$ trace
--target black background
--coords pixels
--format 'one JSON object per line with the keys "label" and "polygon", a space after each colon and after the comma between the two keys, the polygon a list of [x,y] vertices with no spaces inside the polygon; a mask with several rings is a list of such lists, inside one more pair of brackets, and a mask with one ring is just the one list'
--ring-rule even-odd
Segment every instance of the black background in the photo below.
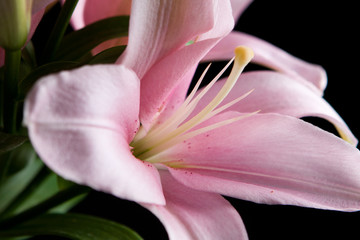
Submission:
{"label": "black background", "polygon": [[[249,33],[268,41],[294,55],[307,61],[321,65],[326,69],[329,81],[324,97],[338,112],[344,119],[357,137],[360,137],[360,114],[358,114],[359,96],[357,83],[359,79],[357,72],[359,66],[358,25],[359,21],[356,11],[356,1],[337,1],[315,0],[311,1],[269,0],[255,0],[243,14],[236,26],[237,30]],[[228,198],[238,211],[242,217],[248,232],[250,239],[359,239],[360,212],[350,213],[303,208],[291,206],[274,206],[264,205]],[[72,211],[75,212],[88,213],[117,221],[131,227],[146,239],[166,239],[166,232],[158,220],[151,213],[132,202],[121,200],[106,194],[93,192],[88,198]]]}

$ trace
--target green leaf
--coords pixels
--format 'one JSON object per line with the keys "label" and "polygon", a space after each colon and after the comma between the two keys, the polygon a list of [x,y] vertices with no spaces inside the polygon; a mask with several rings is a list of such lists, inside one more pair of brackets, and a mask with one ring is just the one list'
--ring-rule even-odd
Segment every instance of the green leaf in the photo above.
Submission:
{"label": "green leaf", "polygon": [[0,187],[2,182],[7,178],[20,171],[26,167],[28,163],[35,159],[35,153],[30,143],[28,142],[27,142],[14,149],[13,150],[0,155]]}
{"label": "green leaf", "polygon": [[73,186],[75,185],[75,183],[71,181],[65,179],[60,176],[57,176],[57,185],[59,189],[59,190],[63,190]]}
{"label": "green leaf", "polygon": [[84,193],[82,194],[77,196],[67,201],[66,201],[59,205],[53,208],[48,212],[52,213],[65,213],[72,209],[74,207],[78,204],[85,199],[88,194],[89,193]]}
{"label": "green leaf", "polygon": [[79,214],[46,214],[11,229],[4,230],[0,230],[0,238],[5,237],[13,237],[32,236],[47,235],[64,237],[75,240],[117,240],[121,239],[126,240],[138,240],[142,239],[136,232],[125,226],[115,222],[92,216]]}
{"label": "green leaf", "polygon": [[22,145],[28,138],[23,136],[14,135],[1,132],[0,133],[0,154],[10,151]]}
{"label": "green leaf", "polygon": [[128,34],[129,16],[118,16],[98,21],[85,27],[84,28],[69,34],[64,38],[54,59],[61,60],[65,60],[70,61],[79,60],[88,54],[89,54],[92,49],[104,41],[116,38],[127,36]]}
{"label": "green leaf", "polygon": [[12,51],[7,49],[5,52],[4,79],[6,80],[1,84],[3,88],[2,88],[3,106],[3,120],[4,132],[13,133],[17,133],[17,119],[18,115],[16,109],[16,104],[17,105],[16,101],[18,93],[18,83],[20,79],[21,50]]}
{"label": "green leaf", "polygon": [[21,96],[25,96],[30,89],[37,80],[42,77],[49,74],[58,72],[64,70],[69,70],[75,68],[79,66],[79,63],[75,62],[67,61],[62,61],[60,62],[52,62],[41,66],[37,68],[32,72],[23,80],[19,83],[19,88],[20,94]]}
{"label": "green leaf", "polygon": [[[32,193],[14,212],[15,215],[29,209],[48,199],[58,193],[75,185],[75,183],[65,180],[55,174],[55,173],[51,172],[50,176],[46,178],[43,182],[40,183]],[[73,207],[82,201],[87,195],[87,193],[85,193],[74,197],[64,202],[53,208],[51,208],[50,212],[55,213],[65,213]]]}
{"label": "green leaf", "polygon": [[[45,200],[30,208],[15,215],[10,215],[6,213],[11,212],[11,206],[5,210],[1,216],[0,214],[1,219],[0,220],[0,229],[5,229],[13,227],[30,220],[35,218],[49,211],[53,211],[54,209],[58,210],[57,208],[65,203],[69,201],[73,201],[75,197],[88,193],[90,189],[87,187],[75,185],[66,189],[58,192]],[[67,207],[69,206],[64,206]]]}
{"label": "green leaf", "polygon": [[35,68],[35,67],[37,64],[35,50],[34,46],[32,42],[33,41],[29,41],[25,46],[23,49],[22,54],[22,58],[31,68]]}
{"label": "green leaf", "polygon": [[[36,188],[16,209],[12,214],[18,214],[31,208],[48,199],[56,194],[60,191],[76,184],[69,185],[65,188],[59,188],[58,177],[55,173],[51,173],[49,177],[48,177],[42,182]],[[84,199],[88,195],[85,193],[65,201],[57,206],[51,209],[50,212],[55,213],[65,213]]]}
{"label": "green leaf", "polygon": [[48,177],[41,181],[31,193],[30,195],[26,196],[26,199],[22,201],[22,203],[14,210],[13,214],[17,214],[34,206],[35,206],[41,202],[52,196],[58,192],[59,191],[57,183],[57,175],[52,172],[51,172]]}
{"label": "green leaf", "polygon": [[[50,210],[51,213],[65,213],[67,212],[82,201],[88,194],[88,192],[85,193],[80,195],[79,195],[55,207]],[[60,176],[57,176],[57,184],[59,191],[62,191],[70,188],[76,185],[78,185],[71,181],[65,179]]]}
{"label": "green leaf", "polygon": [[123,52],[125,50],[126,46],[117,46],[105,50],[101,52],[93,57],[88,61],[88,64],[104,64],[109,63],[107,64],[113,63],[117,62],[116,61]]}
{"label": "green leaf", "polygon": [[45,46],[44,50],[43,55],[40,62],[43,63],[48,62],[53,60],[53,55],[57,52],[69,23],[74,10],[78,2],[78,0],[66,0],[64,2],[55,24],[51,32],[48,40]]}
{"label": "green leaf", "polygon": [[28,155],[31,159],[24,169],[13,175],[7,178],[5,182],[0,185],[0,213],[4,211],[7,207],[14,199],[18,194],[24,190],[28,183],[39,171],[43,165],[41,161],[36,159],[35,155]]}

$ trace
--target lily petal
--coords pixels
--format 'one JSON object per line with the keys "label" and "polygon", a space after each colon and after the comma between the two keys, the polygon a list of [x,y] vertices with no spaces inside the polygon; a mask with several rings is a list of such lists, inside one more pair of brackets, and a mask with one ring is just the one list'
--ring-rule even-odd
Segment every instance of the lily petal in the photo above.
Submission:
{"label": "lily petal", "polygon": [[28,41],[31,39],[44,14],[45,12],[46,7],[52,3],[54,3],[54,0],[35,0],[33,1],[32,10],[32,15],[30,31],[28,37]]}
{"label": "lily petal", "polygon": [[[184,47],[186,43],[193,39],[197,36],[210,30],[214,25],[214,19],[213,4],[203,0],[194,2],[190,0],[182,1],[143,1],[133,0],[131,10],[131,16],[129,28],[129,43],[125,51],[118,62],[124,64],[135,71],[141,79],[154,63],[180,47]],[[200,12],[203,14],[198,14]]]}
{"label": "lily petal", "polygon": [[[76,29],[80,29],[86,26],[99,20],[111,17],[123,15],[130,15],[131,4],[131,0],[105,0],[101,1],[93,0],[81,0],[77,5],[72,16],[71,21],[72,26]],[[122,38],[111,39],[102,43],[93,49],[91,53],[96,54],[106,49],[116,46],[122,45],[126,45],[128,38],[126,37],[120,37]]]}
{"label": "lily petal", "polygon": [[291,55],[286,52],[263,40],[247,34],[239,32],[231,32],[214,47],[204,59],[205,61],[218,60],[227,60],[233,58],[233,49],[239,45],[244,45],[252,48],[255,54],[253,61],[254,62],[287,74],[310,88],[320,95],[322,95],[327,83],[327,78],[325,70],[321,66],[308,63]]}
{"label": "lily petal", "polygon": [[[85,19],[84,15],[86,14],[85,12],[85,8],[87,1],[88,0],[84,0],[82,1],[78,1],[78,2],[74,10],[70,20],[72,27],[76,30],[83,28],[85,25],[86,27]],[[61,3],[64,4],[65,0],[61,0]]]}
{"label": "lily petal", "polygon": [[177,51],[176,54],[172,54],[162,60],[151,69],[141,82],[141,91],[142,93],[140,107],[140,116],[141,122],[146,129],[155,123],[156,117],[160,115],[165,106],[172,105],[168,101],[179,102],[184,100],[185,95],[177,94],[179,92],[186,93],[194,72],[194,66],[197,66],[200,60],[208,51],[210,45],[215,42],[212,40],[205,40],[189,46]]}
{"label": "lily petal", "polygon": [[27,41],[28,42],[32,37],[35,32],[35,31],[41,20],[45,12],[45,8],[44,8],[32,14],[31,23],[30,29]]}
{"label": "lily petal", "polygon": [[241,15],[250,4],[253,0],[231,0],[231,3],[233,15],[235,21],[237,21]]}
{"label": "lily petal", "polygon": [[[163,158],[168,160],[166,164],[173,167],[169,169],[175,178],[187,186],[200,190],[214,192],[260,203],[275,204],[288,204],[308,207],[349,211],[360,210],[360,153],[355,147],[327,132],[296,118],[274,114],[257,114],[234,123],[195,137],[182,144],[177,145],[164,154]],[[233,112],[229,112],[216,117],[212,121],[217,121],[240,115]]]}
{"label": "lily petal", "polygon": [[160,219],[164,225],[171,240],[202,239],[236,239],[243,240],[248,239],[244,224],[236,210],[232,207],[230,203],[218,194],[198,191],[184,186],[173,178],[168,171],[162,170],[161,174],[166,202],[165,206],[146,204],[142,204]]}
{"label": "lily petal", "polygon": [[[346,124],[329,103],[305,86],[287,75],[278,72],[266,71],[255,71],[242,74],[232,90],[224,101],[220,106],[225,104],[254,89],[252,93],[240,102],[228,109],[240,112],[253,112],[259,110],[263,113],[278,113],[293,116],[298,118],[311,116],[323,118],[334,124],[343,138],[355,146],[358,141]],[[210,100],[214,98],[226,80],[219,80],[202,99],[197,106],[199,110],[195,110],[194,114],[206,106]]]}
{"label": "lily petal", "polygon": [[0,67],[4,65],[5,61],[5,53],[4,49],[0,47]]}
{"label": "lily petal", "polygon": [[167,98],[163,101],[163,103],[158,109],[158,117],[156,119],[156,123],[153,124],[160,124],[170,117],[178,108],[184,101],[186,97],[188,90],[188,88],[191,82],[196,69],[196,67],[193,67],[193,70],[189,70],[186,75],[185,75],[179,80],[179,84],[169,93],[168,94]]}
{"label": "lily petal", "polygon": [[104,0],[100,1],[96,0],[81,0],[77,5],[74,11],[71,21],[72,24],[75,29],[80,29],[87,25],[95,22],[99,20],[111,17],[123,15],[129,15],[131,7],[131,0]]}
{"label": "lily petal", "polygon": [[[130,24],[129,43],[124,53],[117,62],[122,63],[135,71],[141,80],[141,91],[142,95],[140,111],[140,118],[143,125],[147,130],[162,107],[167,104],[167,99],[172,99],[169,95],[182,82],[189,83],[188,78],[191,77],[194,67],[217,42],[232,29],[233,25],[230,2],[226,1],[192,1],[188,0],[179,2],[175,1],[165,1],[167,2],[154,1],[147,3],[150,6],[144,7],[144,2],[137,1],[133,1]],[[184,91],[178,90],[186,93],[189,84],[181,84]],[[191,40],[196,41],[189,46],[184,46]],[[178,96],[183,99],[185,96]]]}
{"label": "lily petal", "polygon": [[30,138],[37,152],[45,163],[57,173],[65,178],[81,184],[87,185],[95,189],[109,193],[122,198],[142,202],[164,204],[161,186],[158,172],[152,165],[143,163],[132,155],[129,145],[139,125],[138,117],[139,107],[139,81],[135,73],[123,66],[104,65],[89,67],[83,67],[76,70],[63,72],[45,77],[33,87],[25,102],[24,121],[28,128]]}
{"label": "lily petal", "polygon": [[53,2],[57,1],[55,0],[33,0],[32,9],[32,14],[35,14],[41,10],[44,10],[47,6]]}

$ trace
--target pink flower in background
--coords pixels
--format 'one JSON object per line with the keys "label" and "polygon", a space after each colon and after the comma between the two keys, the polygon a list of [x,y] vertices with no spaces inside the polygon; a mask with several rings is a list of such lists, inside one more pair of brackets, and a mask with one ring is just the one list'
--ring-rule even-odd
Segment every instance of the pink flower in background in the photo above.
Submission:
{"label": "pink flower in background", "polygon": [[[216,81],[220,74],[202,91],[193,90],[187,98],[186,94],[197,64],[206,56],[219,58],[228,51],[221,45],[233,26],[230,3],[226,1],[190,1],[132,1],[129,40],[126,50],[115,65],[86,66],[72,71],[66,71],[45,77],[37,83],[25,101],[24,122],[28,126],[30,139],[41,158],[54,171],[65,178],[140,204],[154,213],[163,223],[171,239],[247,239],[246,230],[238,213],[220,194],[266,204],[291,204],[301,206],[348,211],[360,210],[360,155],[358,150],[349,143],[298,118],[304,116],[320,116],[332,122],[348,141],[356,143],[355,138],[342,120],[326,101],[320,97],[320,85],[309,79],[324,79],[323,69],[301,61],[271,46],[255,48],[255,59],[282,72],[264,71],[244,73],[238,78],[244,67],[252,59],[252,51],[245,47],[237,48],[232,72],[227,79]],[[272,52],[279,53],[270,58]]]}
{"label": "pink flower in background", "polygon": [[0,67],[4,65],[5,56],[5,52],[4,49],[0,48]]}
{"label": "pink flower in background", "polygon": [[101,1],[95,0],[83,0],[79,1],[74,12],[71,20],[72,26],[76,29],[80,29],[86,26],[99,20],[111,17],[122,15],[130,15],[131,4],[131,0],[105,0]]}
{"label": "pink flower in background", "polygon": [[[72,27],[76,30],[80,29],[90,24],[103,19],[116,16],[123,15],[130,15],[131,4],[131,0],[103,0],[101,1],[97,0],[83,0],[79,1],[76,7],[71,20]],[[112,39],[105,42],[96,47],[93,51],[95,54],[111,47],[122,45],[126,45],[128,38],[123,36],[122,38]]]}

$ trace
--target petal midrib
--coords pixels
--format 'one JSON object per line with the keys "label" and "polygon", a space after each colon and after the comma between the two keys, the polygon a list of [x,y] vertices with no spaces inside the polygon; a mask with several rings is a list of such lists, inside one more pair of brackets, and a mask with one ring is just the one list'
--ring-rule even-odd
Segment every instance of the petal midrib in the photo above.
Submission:
{"label": "petal midrib", "polygon": [[63,122],[49,122],[33,121],[25,124],[28,126],[31,124],[32,125],[39,125],[42,127],[54,129],[63,129],[80,128],[78,127],[87,128],[95,128],[113,131],[114,132],[118,132],[122,129],[121,128],[120,126],[116,126],[116,124],[106,124],[105,120],[103,124],[87,122],[75,122],[71,121],[67,122],[61,121]]}
{"label": "petal midrib", "polygon": [[[315,182],[301,179],[286,177],[279,176],[275,176],[268,174],[256,172],[249,172],[251,171],[232,169],[208,166],[190,165],[177,162],[173,165],[169,162],[165,163],[170,167],[176,168],[187,169],[207,170],[219,172],[224,172],[240,174],[251,176],[261,177],[271,179],[279,180],[283,182],[287,182],[300,183],[319,188],[319,187],[327,190],[336,191],[340,193],[347,194],[352,194],[360,198],[360,191],[354,188],[345,186],[341,186],[333,184],[326,185],[321,182]],[[250,184],[252,183],[246,182]]]}

